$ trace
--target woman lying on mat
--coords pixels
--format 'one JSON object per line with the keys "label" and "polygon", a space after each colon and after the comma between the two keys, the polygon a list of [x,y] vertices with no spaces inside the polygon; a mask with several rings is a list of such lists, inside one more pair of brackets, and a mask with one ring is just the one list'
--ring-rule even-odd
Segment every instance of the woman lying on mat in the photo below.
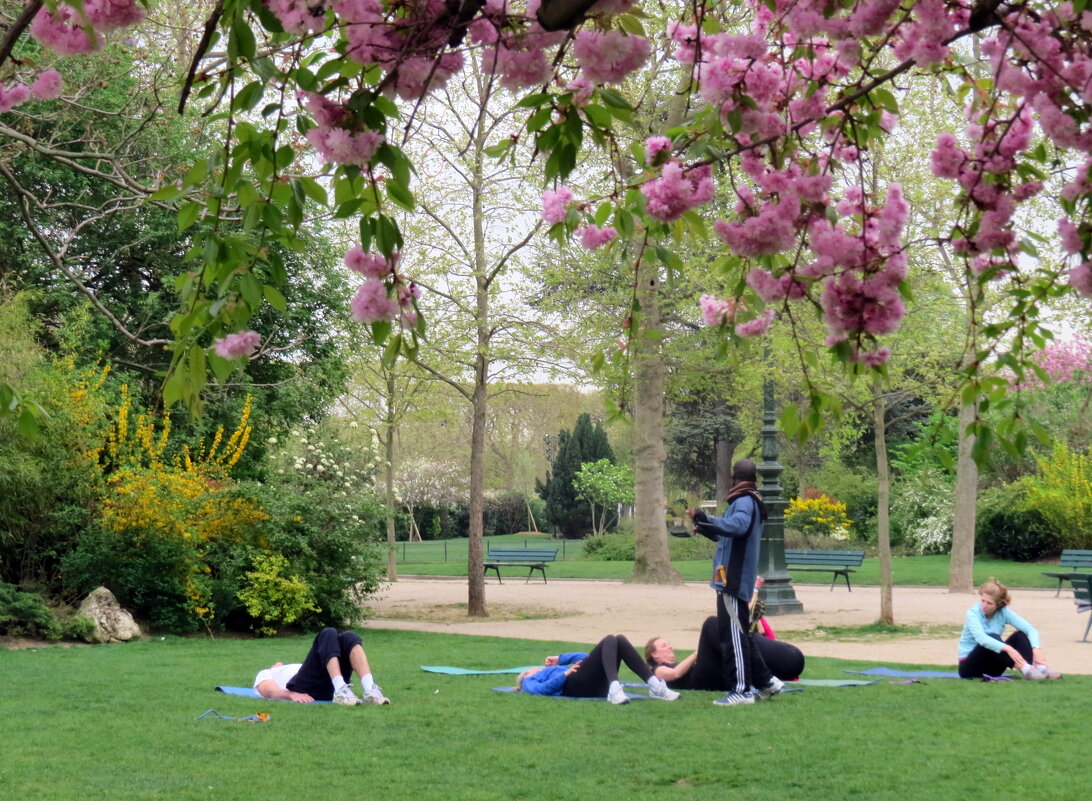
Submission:
{"label": "woman lying on mat", "polygon": [[538,695],[582,697],[606,697],[611,704],[625,704],[629,701],[618,678],[619,665],[623,662],[649,686],[649,697],[670,701],[678,698],[680,694],[669,689],[663,680],[656,678],[624,635],[607,635],[588,653],[572,652],[546,658],[544,667],[530,669],[520,674],[516,683],[516,690]]}
{"label": "woman lying on mat", "polygon": [[[1034,680],[1060,678],[1047,664],[1041,650],[1038,632],[1033,626],[1009,608],[1011,600],[1007,587],[991,577],[979,589],[980,601],[968,610],[958,646],[958,671],[961,678],[980,678],[984,676],[1000,676],[1009,668],[1017,668],[1025,678]],[[1003,642],[1001,636],[1007,624],[1016,630]]]}
{"label": "woman lying on mat", "polygon": [[[720,645],[717,620],[713,615],[703,622],[697,649],[681,661],[676,660],[673,647],[667,640],[657,637],[650,639],[645,647],[646,662],[653,670],[656,677],[665,680],[671,689],[726,691],[722,660],[719,654]],[[787,681],[797,679],[803,671],[805,660],[801,651],[793,645],[767,637],[763,633],[752,631],[749,635],[755,648],[759,651],[771,673],[779,680]]]}

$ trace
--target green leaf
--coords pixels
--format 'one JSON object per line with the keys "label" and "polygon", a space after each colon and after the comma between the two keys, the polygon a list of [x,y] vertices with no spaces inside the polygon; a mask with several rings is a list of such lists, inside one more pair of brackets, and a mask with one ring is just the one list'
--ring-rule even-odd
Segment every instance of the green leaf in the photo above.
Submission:
{"label": "green leaf", "polygon": [[413,193],[403,184],[392,177],[385,182],[386,189],[388,197],[395,203],[408,211],[413,211],[416,205]]}
{"label": "green leaf", "polygon": [[394,366],[401,346],[402,338],[401,333],[390,337],[386,345],[381,361],[383,367],[388,369]]}
{"label": "green leaf", "polygon": [[230,30],[228,52],[230,58],[242,58],[250,61],[254,59],[256,51],[256,42],[252,29],[241,15],[234,20]]}
{"label": "green leaf", "polygon": [[235,96],[232,105],[235,110],[249,110],[254,108],[261,100],[265,89],[261,81],[252,81],[244,87]]}
{"label": "green leaf", "polygon": [[197,220],[203,208],[201,204],[193,201],[189,201],[182,206],[178,214],[178,228],[179,232],[183,232],[192,226]]}
{"label": "green leaf", "polygon": [[287,303],[283,294],[275,287],[271,285],[264,285],[263,292],[265,298],[274,309],[279,312],[284,313],[287,308]]}
{"label": "green leaf", "polygon": [[207,357],[208,363],[214,375],[221,383],[226,381],[236,369],[237,365],[235,361],[225,359],[217,354],[211,347],[207,353]]}
{"label": "green leaf", "polygon": [[538,107],[551,100],[551,96],[547,93],[536,93],[526,96],[516,103],[516,108],[533,108]]}
{"label": "green leaf", "polygon": [[183,195],[184,190],[174,183],[170,183],[165,185],[149,196],[148,200],[158,202],[169,202],[174,200]]}
{"label": "green leaf", "polygon": [[617,91],[606,87],[601,87],[598,91],[598,96],[609,106],[620,109],[632,111],[633,107],[626,98]]}
{"label": "green leaf", "polygon": [[32,438],[36,436],[39,430],[39,425],[36,417],[33,411],[28,407],[24,407],[19,413],[16,424],[17,428],[22,435],[27,438]]}
{"label": "green leaf", "polygon": [[253,273],[247,272],[238,277],[238,288],[243,298],[249,307],[252,313],[256,312],[260,305],[263,295],[262,286]]}
{"label": "green leaf", "polygon": [[492,158],[498,158],[502,157],[510,150],[514,143],[513,139],[509,137],[502,140],[496,144],[485,148],[483,152],[488,156]]}

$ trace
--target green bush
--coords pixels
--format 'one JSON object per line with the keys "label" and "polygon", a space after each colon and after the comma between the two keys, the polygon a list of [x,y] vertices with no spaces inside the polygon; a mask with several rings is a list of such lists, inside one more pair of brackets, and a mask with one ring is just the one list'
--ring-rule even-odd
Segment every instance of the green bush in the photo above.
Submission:
{"label": "green bush", "polygon": [[29,637],[53,640],[59,640],[64,634],[64,630],[56,615],[40,595],[20,591],[13,585],[0,582],[0,633],[17,637]]}
{"label": "green bush", "polygon": [[[847,467],[836,461],[831,461],[823,467],[821,475],[817,476],[813,486],[818,490],[839,501],[845,505],[845,514],[852,523],[850,530],[854,539],[865,541],[875,538],[878,490],[878,480],[875,474],[868,470]],[[787,493],[785,497],[793,497]]]}
{"label": "green bush", "polygon": [[[629,532],[615,532],[586,538],[584,542],[584,558],[599,561],[633,561],[635,557],[635,542],[633,534]],[[673,561],[690,561],[711,559],[715,548],[714,543],[701,535],[688,538],[670,538],[668,542],[670,556]]]}
{"label": "green bush", "polygon": [[255,559],[255,568],[245,574],[246,584],[238,593],[238,597],[245,605],[248,613],[261,623],[254,629],[260,634],[271,636],[277,633],[279,627],[296,622],[304,613],[320,611],[315,605],[308,584],[296,575],[289,576],[283,575],[288,564],[284,557],[278,554],[263,554]]}
{"label": "green bush", "polygon": [[1029,507],[1027,501],[1027,485],[1023,480],[1000,487],[992,488],[982,493],[977,502],[976,525],[976,545],[979,550],[996,558],[1023,562],[1035,560],[1058,551],[1059,543],[1053,528],[1038,510]]}

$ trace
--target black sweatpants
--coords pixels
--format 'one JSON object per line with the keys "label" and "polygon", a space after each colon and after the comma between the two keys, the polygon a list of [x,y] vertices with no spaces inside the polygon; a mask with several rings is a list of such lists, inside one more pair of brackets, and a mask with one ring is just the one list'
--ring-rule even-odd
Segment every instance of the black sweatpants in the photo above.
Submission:
{"label": "black sweatpants", "polygon": [[758,649],[754,645],[749,634],[750,614],[748,603],[726,592],[717,592],[717,605],[718,638],[721,648],[723,681],[727,690],[742,693],[748,692],[751,686],[762,688],[768,684],[772,676]]}
{"label": "black sweatpants", "polygon": [[[958,670],[960,678],[980,678],[985,675],[992,676],[1000,676],[1008,669],[1014,667],[1014,660],[1007,654],[1003,652],[995,652],[980,645],[975,647],[967,657],[959,661]],[[1033,659],[1032,647],[1026,634],[1020,631],[1016,631],[1004,642],[1018,651],[1023,658],[1030,663]],[[1001,636],[990,634],[995,639],[1001,642]]]}
{"label": "black sweatpants", "polygon": [[602,697],[606,695],[611,682],[618,680],[618,669],[622,661],[646,683],[652,675],[651,670],[624,635],[608,635],[601,640],[580,664],[579,668],[567,677],[561,693],[566,696],[579,697]]}
{"label": "black sweatpants", "polygon": [[352,648],[363,643],[357,632],[350,631],[338,632],[335,628],[327,627],[318,632],[309,651],[296,675],[286,684],[289,691],[309,694],[316,700],[330,701],[333,697],[333,684],[326,666],[332,657],[338,657],[341,675],[348,683],[352,674],[352,669],[349,655]]}

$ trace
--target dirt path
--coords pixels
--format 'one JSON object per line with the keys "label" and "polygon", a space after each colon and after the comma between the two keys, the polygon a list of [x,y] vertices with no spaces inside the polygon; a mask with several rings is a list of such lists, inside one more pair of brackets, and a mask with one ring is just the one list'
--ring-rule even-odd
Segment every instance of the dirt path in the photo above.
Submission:
{"label": "dirt path", "polygon": [[[385,628],[585,643],[593,643],[607,633],[624,633],[639,646],[652,636],[663,636],[680,648],[693,649],[702,620],[714,611],[713,591],[704,583],[693,582],[671,587],[626,584],[619,581],[558,580],[526,584],[515,578],[500,586],[490,580],[485,593],[491,617],[472,621],[465,616],[466,580],[405,578],[385,586],[369,606],[372,616],[365,628]],[[951,594],[941,588],[896,588],[893,601],[896,624],[927,628],[921,636],[895,638],[872,636],[853,641],[830,639],[819,627],[867,625],[876,621],[879,611],[878,587],[837,588],[817,585],[795,585],[796,596],[804,605],[804,613],[768,618],[780,637],[798,644],[807,655],[874,661],[877,665],[894,663],[954,665],[957,638],[966,610],[977,600],[975,595]],[[1087,621],[1064,591],[1059,599],[1049,590],[1013,590],[1013,608],[1039,629],[1044,652],[1054,668],[1064,673],[1092,675],[1092,642],[1079,642]]]}

